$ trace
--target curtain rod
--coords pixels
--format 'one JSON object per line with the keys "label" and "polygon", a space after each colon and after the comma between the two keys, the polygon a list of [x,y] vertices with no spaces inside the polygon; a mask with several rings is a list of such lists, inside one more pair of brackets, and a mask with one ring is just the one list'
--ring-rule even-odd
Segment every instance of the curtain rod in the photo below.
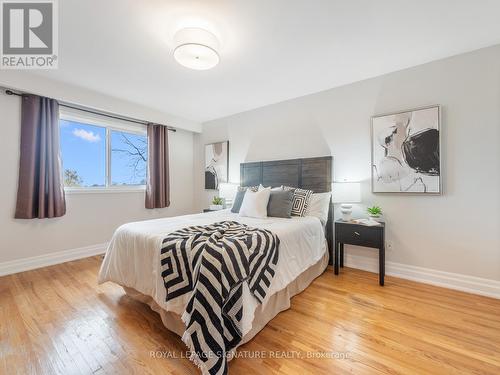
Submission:
{"label": "curtain rod", "polygon": [[[59,105],[63,107],[77,110],[93,114],[110,118],[138,124],[146,125],[150,122],[143,120],[141,120],[112,113],[106,112],[75,104],[71,103],[63,102],[59,101]],[[22,96],[30,93],[20,92],[16,92],[10,89],[6,89],[5,92],[7,95]],[[175,132],[178,130],[175,128],[170,126],[166,126],[169,131]]]}

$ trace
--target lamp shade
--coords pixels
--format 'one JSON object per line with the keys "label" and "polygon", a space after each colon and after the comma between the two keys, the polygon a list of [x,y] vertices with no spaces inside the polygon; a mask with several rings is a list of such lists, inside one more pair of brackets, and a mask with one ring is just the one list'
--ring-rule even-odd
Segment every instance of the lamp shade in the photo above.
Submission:
{"label": "lamp shade", "polygon": [[333,185],[333,203],[357,203],[361,202],[361,184],[358,182],[334,182]]}
{"label": "lamp shade", "polygon": [[220,183],[219,186],[219,197],[224,198],[227,204],[232,204],[237,193],[238,188],[239,184],[233,183]]}

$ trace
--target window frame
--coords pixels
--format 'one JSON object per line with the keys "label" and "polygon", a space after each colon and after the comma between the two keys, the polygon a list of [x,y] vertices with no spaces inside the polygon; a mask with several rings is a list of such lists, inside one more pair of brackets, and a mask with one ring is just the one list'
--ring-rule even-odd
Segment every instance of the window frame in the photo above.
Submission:
{"label": "window frame", "polygon": [[146,185],[112,185],[112,165],[111,160],[112,156],[111,141],[111,131],[126,132],[131,134],[147,136],[147,129],[146,125],[136,124],[95,114],[85,112],[78,110],[66,108],[60,108],[59,113],[59,126],[61,120],[71,121],[98,127],[105,129],[105,187],[68,187],[64,186],[65,193],[74,194],[103,193],[140,193],[146,191]]}

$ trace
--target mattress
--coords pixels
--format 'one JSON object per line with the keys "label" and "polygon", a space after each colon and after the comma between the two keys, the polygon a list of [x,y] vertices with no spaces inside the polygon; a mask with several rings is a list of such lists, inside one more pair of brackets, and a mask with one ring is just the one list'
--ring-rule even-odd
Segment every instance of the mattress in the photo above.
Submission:
{"label": "mattress", "polygon": [[236,221],[253,227],[271,230],[280,238],[280,252],[275,276],[272,281],[266,297],[260,306],[245,284],[243,294],[244,311],[242,321],[242,332],[244,336],[253,329],[256,312],[264,310],[269,302],[275,303],[274,295],[283,290],[311,267],[318,264],[326,268],[327,248],[323,226],[317,217],[271,218],[259,219],[243,217],[226,210],[207,213],[181,216],[129,223],[121,226],[115,232],[109,245],[99,273],[99,283],[111,281],[148,298],[151,303],[167,312],[180,315],[184,312],[188,296],[166,301],[166,293],[160,270],[160,251],[161,243],[168,233],[192,225],[205,225],[225,220]]}

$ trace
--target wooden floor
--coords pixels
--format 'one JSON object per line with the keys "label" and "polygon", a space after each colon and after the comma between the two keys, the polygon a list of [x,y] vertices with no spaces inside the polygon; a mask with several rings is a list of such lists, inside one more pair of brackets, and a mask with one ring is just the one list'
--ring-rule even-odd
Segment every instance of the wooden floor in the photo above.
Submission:
{"label": "wooden floor", "polygon": [[[389,277],[384,288],[378,286],[377,275],[352,269],[346,269],[336,278],[329,269],[307,289],[292,300],[292,308],[280,314],[250,342],[243,346],[240,353],[248,358],[237,358],[230,362],[229,374],[264,374],[271,373],[294,374],[377,374],[500,374],[500,301]],[[185,347],[179,338],[163,327],[158,315],[146,306],[127,297],[119,286],[109,283],[99,286],[95,283],[100,261],[99,256],[0,278],[0,374],[128,374],[198,374],[197,368],[186,359]]]}

